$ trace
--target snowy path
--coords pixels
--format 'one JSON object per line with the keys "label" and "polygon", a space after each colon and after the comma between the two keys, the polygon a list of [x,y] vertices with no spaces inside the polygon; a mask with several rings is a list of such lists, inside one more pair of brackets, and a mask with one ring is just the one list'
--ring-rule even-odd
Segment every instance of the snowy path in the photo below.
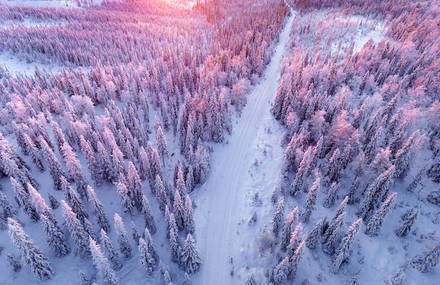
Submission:
{"label": "snowy path", "polygon": [[279,81],[281,64],[289,39],[290,30],[294,14],[287,21],[274,54],[262,80],[254,89],[248,98],[248,102],[239,120],[233,127],[233,133],[229,140],[228,144],[216,146],[213,155],[211,173],[207,181],[196,195],[197,206],[196,213],[196,231],[201,257],[203,261],[200,274],[194,277],[194,284],[212,285],[221,284],[243,284],[244,280],[233,279],[230,274],[232,266],[230,260],[232,256],[235,264],[244,253],[239,251],[243,243],[248,241],[242,239],[256,238],[245,235],[238,235],[240,222],[246,214],[249,201],[246,197],[250,178],[249,171],[256,159],[256,151],[264,144],[273,152],[276,147],[278,152],[273,159],[267,159],[264,168],[269,173],[258,173],[264,178],[258,188],[266,189],[269,183],[271,188],[277,180],[281,158],[280,136],[269,139],[270,134],[269,129],[279,126],[270,113],[271,102],[274,100]]}

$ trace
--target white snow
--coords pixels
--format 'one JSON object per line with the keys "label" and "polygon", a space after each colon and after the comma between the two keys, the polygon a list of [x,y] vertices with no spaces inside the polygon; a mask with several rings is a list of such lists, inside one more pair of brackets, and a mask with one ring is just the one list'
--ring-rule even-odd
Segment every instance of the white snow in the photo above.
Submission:
{"label": "white snow", "polygon": [[[277,89],[280,76],[280,67],[288,42],[292,23],[295,16],[293,14],[287,21],[272,59],[265,72],[265,76],[248,97],[248,102],[238,121],[233,128],[233,133],[227,144],[216,146],[212,158],[212,164],[211,173],[207,181],[195,195],[194,199],[199,207],[195,210],[196,230],[200,252],[203,263],[200,274],[194,277],[194,284],[243,284],[244,280],[238,280],[230,275],[231,270],[234,266],[238,269],[245,265],[246,254],[253,256],[255,261],[259,251],[246,248],[253,245],[256,237],[252,232],[247,230],[248,225],[242,222],[245,214],[250,214],[250,197],[255,190],[265,195],[270,194],[277,183],[283,152],[280,145],[282,130],[270,113],[270,107]],[[259,177],[252,177],[250,171],[254,166],[256,155],[261,149],[265,149],[267,154],[264,162],[260,167],[265,171],[259,171]],[[270,130],[274,131],[271,135]]]}
{"label": "white snow", "polygon": [[6,69],[13,75],[33,75],[37,67],[42,71],[51,72],[60,72],[61,66],[53,64],[49,65],[33,62],[27,62],[8,52],[4,52],[0,54],[0,68]]}

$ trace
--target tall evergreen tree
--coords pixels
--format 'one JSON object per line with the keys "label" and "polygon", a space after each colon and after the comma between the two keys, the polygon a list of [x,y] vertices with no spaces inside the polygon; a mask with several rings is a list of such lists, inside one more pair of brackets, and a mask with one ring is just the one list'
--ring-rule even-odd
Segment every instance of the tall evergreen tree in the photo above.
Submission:
{"label": "tall evergreen tree", "polygon": [[188,233],[181,254],[181,263],[187,273],[191,274],[199,270],[201,264],[201,260],[195,245],[195,241],[190,233]]}
{"label": "tall evergreen tree", "polygon": [[35,275],[41,280],[46,280],[51,279],[54,274],[54,272],[49,263],[47,257],[43,254],[39,248],[35,246],[30,238],[23,230],[22,226],[18,222],[11,218],[8,218],[8,229],[9,235],[13,243],[20,252],[24,261],[30,268]]}
{"label": "tall evergreen tree", "polygon": [[285,220],[283,228],[281,235],[280,246],[282,250],[286,249],[290,241],[291,234],[298,219],[298,207],[295,207]]}
{"label": "tall evergreen tree", "polygon": [[178,231],[174,216],[175,215],[171,213],[169,216],[169,240],[171,251],[173,261],[178,262],[180,261],[180,257],[181,249],[179,242]]}
{"label": "tall evergreen tree", "polygon": [[277,236],[281,227],[282,223],[282,219],[284,214],[284,198],[280,198],[278,202],[277,207],[273,216],[272,221],[272,229],[273,233]]}
{"label": "tall evergreen tree", "polygon": [[140,263],[144,266],[148,274],[150,275],[152,274],[154,270],[156,265],[156,261],[151,254],[148,249],[148,247],[144,239],[140,237],[139,242],[139,247],[138,245],[139,253]]}
{"label": "tall evergreen tree", "polygon": [[119,246],[121,252],[125,258],[129,258],[132,256],[132,252],[131,247],[128,240],[126,229],[121,217],[120,217],[118,213],[115,213],[114,216],[115,229],[117,234],[117,238]]}
{"label": "tall evergreen tree", "polygon": [[111,231],[110,230],[110,224],[104,210],[104,208],[101,202],[98,198],[95,192],[92,187],[89,184],[87,187],[87,191],[90,203],[91,203],[93,210],[97,218],[99,226],[107,232]]}
{"label": "tall evergreen tree", "polygon": [[323,232],[323,227],[326,222],[325,218],[324,217],[323,219],[319,220],[312,229],[309,233],[305,241],[306,246],[310,249],[315,249],[320,239]]}
{"label": "tall evergreen tree", "polygon": [[304,211],[301,215],[301,218],[305,224],[309,221],[312,212],[316,203],[318,191],[319,191],[320,183],[320,179],[318,176],[309,191],[307,198],[306,205]]}
{"label": "tall evergreen tree", "polygon": [[396,235],[400,237],[404,237],[408,235],[408,234],[411,230],[418,215],[418,210],[415,208],[413,208],[409,210],[401,217],[401,221],[399,226],[395,231]]}
{"label": "tall evergreen tree", "polygon": [[440,243],[436,243],[438,244],[431,250],[430,250],[418,255],[412,259],[411,264],[414,268],[423,273],[429,272],[433,270],[437,265],[439,263],[440,255]]}
{"label": "tall evergreen tree", "polygon": [[371,218],[368,222],[365,231],[366,234],[370,236],[375,236],[379,233],[380,229],[382,226],[385,215],[386,216],[390,209],[392,202],[397,194],[396,192],[392,194],[383,202],[381,206]]}
{"label": "tall evergreen tree", "polygon": [[342,263],[348,259],[351,254],[351,248],[355,237],[358,231],[362,221],[362,219],[360,218],[352,224],[343,238],[341,243],[339,247],[336,251],[335,253],[335,257],[332,266],[332,271],[336,273],[337,272],[338,272],[340,267]]}
{"label": "tall evergreen tree", "polygon": [[190,195],[186,195],[185,202],[185,220],[185,228],[188,233],[193,233],[194,231],[194,222],[193,213],[192,202],[189,196]]}
{"label": "tall evergreen tree", "polygon": [[335,217],[335,218],[330,224],[326,231],[325,231],[323,240],[322,241],[322,248],[324,252],[330,255],[333,255],[336,246],[336,242],[338,238],[343,222],[345,216],[345,212],[340,215]]}
{"label": "tall evergreen tree", "polygon": [[119,270],[123,267],[119,259],[119,256],[117,252],[114,248],[113,244],[111,240],[108,236],[104,229],[101,228],[100,235],[101,233],[101,243],[103,246],[104,252],[107,257],[111,263],[114,270]]}
{"label": "tall evergreen tree", "polygon": [[80,255],[85,257],[90,255],[90,251],[88,239],[88,235],[80,221],[77,219],[77,215],[73,212],[72,208],[63,200],[61,202],[63,209],[63,216],[67,227],[69,231],[73,241],[76,247],[76,250]]}
{"label": "tall evergreen tree", "polygon": [[92,237],[89,237],[89,244],[93,261],[99,272],[102,276],[104,283],[104,284],[111,285],[115,285],[119,284],[119,282],[117,278],[115,273],[111,267],[109,262],[102,252],[100,247]]}
{"label": "tall evergreen tree", "polygon": [[179,229],[183,229],[184,228],[185,216],[185,212],[183,204],[180,193],[177,188],[174,196],[174,201],[173,210],[176,221],[176,223]]}
{"label": "tall evergreen tree", "polygon": [[155,221],[150,208],[149,202],[145,195],[142,195],[142,211],[141,211],[144,216],[145,220],[146,227],[148,227],[149,231],[153,234],[157,232]]}

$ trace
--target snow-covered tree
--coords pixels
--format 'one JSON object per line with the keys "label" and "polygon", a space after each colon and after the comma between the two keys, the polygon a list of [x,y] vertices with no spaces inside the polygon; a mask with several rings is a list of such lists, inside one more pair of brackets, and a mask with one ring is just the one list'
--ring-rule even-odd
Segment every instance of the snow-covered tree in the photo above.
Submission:
{"label": "snow-covered tree", "polygon": [[55,220],[51,218],[47,218],[49,217],[44,213],[40,215],[41,219],[47,238],[47,242],[51,247],[54,251],[56,256],[64,256],[70,253],[70,249],[66,242],[65,236],[63,232],[60,228]]}
{"label": "snow-covered tree", "polygon": [[305,243],[308,248],[311,249],[315,249],[317,245],[320,240],[322,233],[324,224],[326,223],[326,219],[324,218],[317,222],[307,236],[306,240],[305,238]]}
{"label": "snow-covered tree", "polygon": [[89,184],[87,187],[87,191],[89,199],[90,204],[91,203],[94,213],[97,218],[99,226],[106,232],[110,232],[110,224],[104,210],[104,208],[101,202],[98,198],[95,192],[92,187]]}
{"label": "snow-covered tree", "polygon": [[169,216],[169,240],[171,251],[173,261],[178,262],[180,261],[181,248],[179,243],[178,230],[177,226],[175,221],[174,214],[171,213]]}
{"label": "snow-covered tree", "polygon": [[145,223],[151,233],[153,234],[157,232],[155,221],[153,215],[152,215],[148,199],[147,198],[145,195],[142,195],[142,209],[141,211],[145,219]]}
{"label": "snow-covered tree", "polygon": [[273,233],[277,236],[281,228],[282,224],[282,219],[284,215],[284,198],[280,198],[277,205],[275,212],[272,219],[272,229]]}
{"label": "snow-covered tree", "polygon": [[195,242],[191,234],[189,233],[188,233],[182,250],[180,260],[182,265],[185,269],[186,272],[190,274],[198,271],[200,267],[201,263],[201,259],[200,258],[196,247]]}
{"label": "snow-covered tree", "polygon": [[159,202],[159,208],[163,211],[165,210],[165,206],[168,204],[168,200],[164,185],[162,180],[160,176],[158,175],[156,175],[155,183],[154,187],[156,194],[156,196]]}
{"label": "snow-covered tree", "polygon": [[276,284],[282,284],[286,281],[289,274],[289,257],[286,256],[279,264],[277,264],[273,270],[272,274],[272,278],[271,278],[275,285]]}
{"label": "snow-covered tree", "polygon": [[111,263],[114,270],[119,270],[123,267],[119,259],[119,256],[117,252],[114,248],[113,244],[111,240],[103,228],[100,232],[101,238],[100,240],[103,247],[104,253]]}
{"label": "snow-covered tree", "polygon": [[89,217],[81,200],[80,199],[79,195],[77,193],[70,185],[67,181],[65,177],[61,177],[62,184],[62,188],[65,192],[65,199],[77,216],[78,219],[82,222],[87,218]]}
{"label": "snow-covered tree", "polygon": [[1,208],[3,212],[0,215],[1,217],[5,219],[9,217],[11,217],[17,213],[16,209],[11,205],[7,199],[7,197],[6,196],[0,188],[0,208]]}
{"label": "snow-covered tree", "polygon": [[89,244],[94,265],[95,265],[101,275],[103,279],[104,284],[111,285],[115,285],[119,284],[119,281],[115,273],[111,267],[109,262],[102,252],[100,247],[92,237],[89,237]]}
{"label": "snow-covered tree", "polygon": [[47,257],[43,254],[39,248],[35,246],[30,238],[23,230],[22,226],[18,222],[11,218],[8,218],[8,229],[9,235],[13,243],[18,250],[21,254],[24,262],[28,265],[33,273],[41,280],[46,280],[51,279],[54,274],[54,272],[48,261]]}
{"label": "snow-covered tree", "polygon": [[194,231],[194,224],[193,211],[192,202],[189,196],[190,195],[186,195],[185,202],[185,220],[185,228],[188,233],[193,233]]}
{"label": "snow-covered tree", "polygon": [[340,267],[342,263],[348,259],[351,254],[351,250],[354,239],[356,235],[359,230],[362,220],[361,218],[360,218],[351,225],[343,238],[339,247],[336,251],[332,266],[332,271],[336,273],[337,272],[338,272]]}
{"label": "snow-covered tree", "polygon": [[285,220],[280,240],[280,246],[282,250],[286,249],[290,241],[291,234],[298,219],[298,207],[295,207]]}
{"label": "snow-covered tree", "polygon": [[415,208],[413,208],[409,210],[401,217],[400,225],[395,231],[396,235],[400,237],[405,237],[411,230],[418,215],[418,210]]}
{"label": "snow-covered tree", "polygon": [[156,261],[150,252],[147,244],[143,238],[140,238],[139,241],[139,247],[138,245],[139,253],[140,263],[144,266],[148,274],[152,274],[155,269],[156,263]]}
{"label": "snow-covered tree", "polygon": [[339,189],[339,183],[335,182],[333,182],[330,187],[328,191],[327,195],[323,203],[323,206],[327,208],[329,208],[333,206]]}
{"label": "snow-covered tree", "polygon": [[23,185],[13,177],[11,175],[10,179],[15,195],[16,200],[19,206],[23,206],[23,208],[25,212],[30,218],[33,222],[35,222],[39,221],[39,215],[35,207],[32,205],[30,196],[29,192],[25,189]]}
{"label": "snow-covered tree", "polygon": [[323,240],[322,241],[322,250],[326,253],[332,256],[335,250],[336,244],[343,222],[345,216],[345,212],[340,215],[335,217],[335,218],[330,224],[326,231],[325,231]]}
{"label": "snow-covered tree", "polygon": [[11,254],[7,254],[7,260],[9,265],[14,272],[18,272],[21,271],[22,267],[22,266],[19,259],[13,255]]}
{"label": "snow-covered tree", "polygon": [[295,252],[294,252],[292,257],[289,260],[289,273],[287,277],[288,280],[292,280],[295,278],[299,262],[302,256],[302,253],[304,245],[304,241],[301,241],[296,248]]}
{"label": "snow-covered tree", "polygon": [[89,246],[88,235],[80,221],[78,220],[77,215],[73,211],[71,207],[62,199],[61,204],[63,208],[63,216],[67,227],[69,231],[76,248],[77,252],[79,252],[81,256],[90,256],[90,250]]}
{"label": "snow-covered tree", "polygon": [[176,189],[174,197],[173,211],[176,221],[176,223],[179,229],[183,229],[184,228],[185,220],[185,211],[180,193],[178,189]]}
{"label": "snow-covered tree", "polygon": [[289,258],[291,258],[295,252],[298,246],[302,241],[302,225],[300,222],[295,228],[295,229],[292,233],[290,239],[289,244],[287,248],[288,250],[288,254]]}
{"label": "snow-covered tree", "polygon": [[120,217],[118,213],[114,213],[114,220],[115,228],[117,235],[118,245],[119,243],[119,248],[121,252],[125,258],[129,258],[132,256],[132,252],[127,235],[126,229],[121,217]]}
{"label": "snow-covered tree", "polygon": [[120,181],[116,183],[117,192],[120,198],[122,207],[123,207],[124,212],[131,214],[133,213],[134,209],[134,204],[130,196],[131,194],[128,189],[125,183],[121,181]]}
{"label": "snow-covered tree", "polygon": [[397,193],[396,192],[392,194],[382,203],[382,205],[381,206],[371,218],[368,222],[365,231],[366,234],[370,236],[374,236],[378,234],[382,226],[384,218],[387,214],[391,208],[391,205]]}
{"label": "snow-covered tree", "polygon": [[143,194],[142,187],[142,183],[135,166],[131,160],[128,165],[127,182],[127,186],[128,190],[132,193],[131,197],[136,208],[140,211],[142,211]]}
{"label": "snow-covered tree", "polygon": [[316,203],[317,197],[318,192],[319,192],[320,183],[320,179],[318,176],[309,191],[304,211],[301,215],[301,218],[304,223],[307,223],[309,220],[312,212]]}
{"label": "snow-covered tree", "polygon": [[162,159],[163,166],[164,164],[165,166],[165,161],[166,157],[168,154],[168,149],[166,139],[164,133],[163,135],[162,127],[159,125],[156,130],[156,140],[158,148],[158,151]]}

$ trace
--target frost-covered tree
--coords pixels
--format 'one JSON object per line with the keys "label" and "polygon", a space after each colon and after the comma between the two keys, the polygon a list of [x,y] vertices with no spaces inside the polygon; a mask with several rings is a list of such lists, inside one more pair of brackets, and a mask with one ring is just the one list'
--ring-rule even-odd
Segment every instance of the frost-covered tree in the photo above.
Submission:
{"label": "frost-covered tree", "polygon": [[9,203],[6,196],[0,188],[0,208],[2,209],[2,213],[0,215],[3,219],[8,219],[6,218],[11,217],[17,213],[16,209]]}
{"label": "frost-covered tree", "polygon": [[107,257],[111,263],[114,270],[119,270],[123,267],[119,259],[119,256],[117,252],[114,248],[113,244],[111,240],[108,236],[104,229],[101,229],[100,234],[101,239],[100,240],[103,247],[104,253]]}
{"label": "frost-covered tree", "polygon": [[155,234],[157,230],[156,228],[156,224],[150,208],[149,202],[146,196],[144,195],[142,195],[142,209],[141,211],[145,219],[145,223],[149,230],[152,234]]}
{"label": "frost-covered tree", "polygon": [[194,224],[193,211],[192,202],[189,196],[190,195],[186,195],[185,202],[185,214],[184,219],[185,223],[185,228],[188,233],[193,233],[194,231]]}
{"label": "frost-covered tree", "polygon": [[335,182],[333,182],[330,187],[328,191],[327,195],[323,203],[323,206],[327,208],[329,208],[333,206],[339,189],[339,183]]}
{"label": "frost-covered tree", "polygon": [[49,203],[51,208],[54,209],[58,209],[58,208],[60,204],[58,201],[53,195],[49,194],[48,193]]}
{"label": "frost-covered tree", "polygon": [[62,155],[67,168],[69,172],[71,178],[74,180],[78,187],[79,193],[80,194],[82,198],[86,197],[86,188],[85,190],[87,183],[81,165],[75,153],[70,145],[66,142],[65,142],[62,147]]}
{"label": "frost-covered tree", "polygon": [[114,213],[114,219],[115,229],[117,234],[117,238],[119,246],[119,248],[121,252],[125,258],[130,258],[132,255],[132,251],[127,235],[126,229],[121,217],[120,217],[118,213]]}
{"label": "frost-covered tree", "polygon": [[33,273],[41,280],[46,280],[51,279],[54,274],[54,272],[48,261],[47,257],[43,254],[39,248],[35,246],[30,238],[23,230],[22,226],[18,222],[11,218],[8,218],[8,232],[12,242],[21,254],[24,262],[28,265]]}
{"label": "frost-covered tree", "polygon": [[177,188],[174,195],[174,199],[173,210],[176,221],[176,223],[179,229],[183,229],[184,228],[185,220],[185,211],[182,200],[181,195],[178,189]]}
{"label": "frost-covered tree", "polygon": [[318,176],[309,191],[304,211],[301,215],[301,218],[304,223],[307,223],[309,220],[312,212],[316,203],[317,197],[318,192],[319,192],[320,183],[320,179]]}
{"label": "frost-covered tree", "polygon": [[277,204],[277,206],[272,219],[272,230],[275,235],[278,236],[278,234],[281,228],[282,224],[282,220],[284,213],[284,198],[280,198]]}
{"label": "frost-covered tree", "polygon": [[412,157],[412,147],[417,136],[418,136],[419,132],[415,131],[408,139],[404,145],[401,149],[397,151],[394,162],[395,168],[395,174],[394,172],[395,177],[402,179],[402,178],[406,177],[407,174],[409,170],[411,155]]}
{"label": "frost-covered tree", "polygon": [[156,261],[149,250],[148,246],[144,239],[140,237],[139,242],[139,247],[138,245],[139,253],[140,263],[144,266],[147,272],[147,273],[151,275],[155,269],[156,263]]}
{"label": "frost-covered tree", "polygon": [[98,224],[105,232],[109,232],[110,230],[110,224],[104,210],[104,208],[101,202],[98,198],[95,192],[92,187],[89,184],[87,187],[87,191],[89,199],[90,204],[91,203],[94,213],[97,218]]}
{"label": "frost-covered tree", "polygon": [[326,253],[332,256],[335,250],[336,244],[343,222],[345,216],[345,212],[337,216],[336,216],[327,229],[324,234],[324,237],[322,241],[322,250]]}
{"label": "frost-covered tree", "polygon": [[165,165],[165,161],[166,157],[168,154],[168,149],[166,139],[164,133],[163,135],[162,127],[159,125],[156,130],[156,140],[158,148],[158,151],[162,160],[162,164]]}
{"label": "frost-covered tree", "polygon": [[143,194],[142,187],[142,183],[135,166],[131,160],[128,165],[127,182],[127,186],[128,190],[132,193],[131,197],[136,208],[140,211],[142,211]]}
{"label": "frost-covered tree", "polygon": [[100,247],[92,237],[89,237],[89,244],[94,265],[95,265],[101,275],[103,279],[104,284],[111,285],[115,285],[119,284],[119,281],[115,273],[111,267],[109,262],[102,252]]}
{"label": "frost-covered tree", "polygon": [[276,265],[272,272],[272,276],[271,278],[275,285],[276,284],[282,284],[286,281],[289,274],[289,257],[286,256],[280,263]]}
{"label": "frost-covered tree", "polygon": [[302,225],[300,222],[295,228],[295,229],[292,233],[290,239],[289,244],[287,248],[288,250],[288,254],[289,258],[291,258],[295,252],[299,244],[301,243],[302,239]]}
{"label": "frost-covered tree", "polygon": [[409,210],[401,217],[400,225],[395,231],[396,235],[400,237],[404,237],[408,235],[412,228],[418,215],[418,210],[415,208],[413,208]]}
{"label": "frost-covered tree", "polygon": [[77,251],[80,255],[85,257],[90,255],[90,250],[89,246],[88,235],[80,221],[78,220],[77,216],[73,211],[71,207],[62,199],[61,204],[63,208],[63,216],[67,227],[74,243]]}
{"label": "frost-covered tree", "polygon": [[139,244],[139,239],[141,236],[138,231],[136,225],[132,220],[130,223],[131,228],[132,238],[135,242],[138,246]]}
{"label": "frost-covered tree", "polygon": [[423,273],[429,272],[433,270],[437,265],[439,263],[440,255],[440,243],[438,243],[434,248],[430,250],[418,255],[411,260],[411,266]]}
{"label": "frost-covered tree", "polygon": [[342,263],[348,259],[351,254],[351,250],[353,242],[357,233],[359,230],[362,221],[361,217],[351,225],[343,238],[339,247],[336,251],[332,266],[332,271],[336,273],[337,272],[338,272],[340,267]]}
{"label": "frost-covered tree", "polygon": [[163,211],[164,211],[165,207],[168,203],[168,200],[164,185],[162,180],[160,176],[158,175],[156,175],[156,177],[154,187],[157,199],[158,199],[159,203],[159,208]]}
{"label": "frost-covered tree", "polygon": [[182,265],[185,269],[186,272],[190,274],[198,271],[200,267],[201,263],[201,259],[200,258],[196,247],[195,242],[191,234],[189,233],[188,233],[182,250],[180,260]]}
{"label": "frost-covered tree", "polygon": [[41,221],[45,232],[47,237],[47,242],[51,247],[54,251],[56,256],[64,256],[70,253],[70,249],[66,242],[66,239],[64,233],[60,228],[57,223],[55,219],[49,218],[44,212],[41,216]]}
{"label": "frost-covered tree", "polygon": [[65,192],[65,199],[77,216],[78,219],[82,222],[87,218],[89,217],[81,200],[80,199],[79,195],[77,193],[70,185],[67,181],[65,177],[61,177],[62,184],[62,188]]}
{"label": "frost-covered tree", "polygon": [[295,207],[285,220],[280,240],[280,246],[282,250],[286,249],[290,241],[291,234],[298,219],[298,207]]}
{"label": "frost-covered tree", "polygon": [[117,192],[120,198],[122,207],[123,207],[124,212],[131,214],[133,213],[134,209],[134,204],[130,196],[131,192],[130,193],[125,183],[121,181],[120,181],[116,183]]}
{"label": "frost-covered tree", "polygon": [[173,261],[178,262],[180,261],[181,248],[179,243],[178,230],[177,225],[175,221],[174,214],[171,213],[169,216],[169,240],[171,251]]}
{"label": "frost-covered tree", "polygon": [[33,222],[35,222],[39,221],[39,215],[36,209],[32,204],[29,192],[25,189],[23,185],[13,177],[11,175],[10,179],[15,195],[16,200],[19,206],[23,206],[23,208],[25,212],[30,218]]}
{"label": "frost-covered tree", "polygon": [[292,256],[289,260],[289,273],[287,277],[288,280],[292,280],[295,278],[299,262],[302,256],[302,253],[304,245],[304,241],[300,242],[296,248],[296,249]]}
{"label": "frost-covered tree", "polygon": [[366,234],[370,236],[376,236],[379,232],[382,226],[384,218],[387,214],[391,208],[391,205],[397,193],[396,192],[392,194],[382,203],[382,205],[381,206],[371,218],[368,222],[365,231]]}
{"label": "frost-covered tree", "polygon": [[308,159],[310,151],[310,147],[305,154],[304,152],[304,154],[294,180],[291,186],[290,193],[293,196],[297,195],[295,194],[297,193],[303,189],[303,184],[305,177],[305,176],[308,171],[309,163],[308,164]]}
{"label": "frost-covered tree", "polygon": [[52,177],[55,187],[58,191],[62,189],[61,179],[64,175],[64,173],[61,166],[59,161],[55,155],[52,149],[47,142],[41,135],[39,139],[44,155],[44,157],[49,168],[49,171]]}
{"label": "frost-covered tree", "polygon": [[326,219],[324,218],[317,222],[307,236],[306,240],[305,238],[305,243],[308,248],[311,249],[315,249],[317,245],[320,240],[322,233],[324,224],[326,223]]}

